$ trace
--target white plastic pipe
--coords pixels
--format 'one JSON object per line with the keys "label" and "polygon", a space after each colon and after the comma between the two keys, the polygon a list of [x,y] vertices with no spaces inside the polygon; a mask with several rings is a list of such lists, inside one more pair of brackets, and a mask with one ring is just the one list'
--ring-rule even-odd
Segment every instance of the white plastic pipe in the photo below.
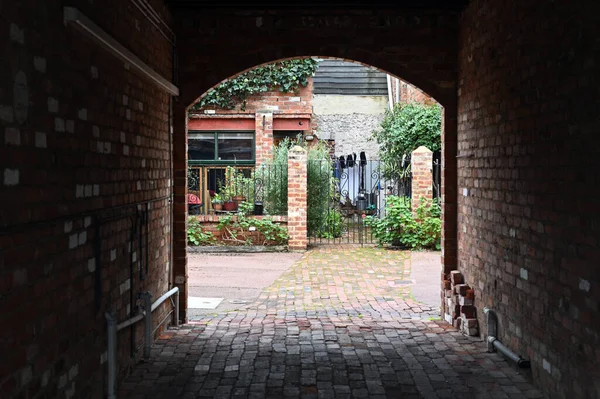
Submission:
{"label": "white plastic pipe", "polygon": [[393,99],[392,88],[391,77],[390,75],[386,75],[387,79],[388,98],[389,105],[389,109],[392,110],[393,108]]}
{"label": "white plastic pipe", "polygon": [[151,340],[152,324],[152,296],[150,292],[147,292],[140,294],[144,301],[145,316],[144,337],[144,351],[143,355],[146,360],[150,358],[152,339]]}
{"label": "white plastic pipe", "polygon": [[493,352],[496,350],[514,362],[521,368],[530,368],[530,361],[523,358],[512,351],[498,340],[497,336],[498,328],[498,322],[497,317],[494,311],[486,307],[484,311],[486,318],[488,329],[487,346],[488,344],[488,352]]}
{"label": "white plastic pipe", "polygon": [[152,304],[151,311],[154,311],[159,306],[167,299],[171,296],[175,294],[178,294],[180,288],[176,287],[170,290],[160,297]]}

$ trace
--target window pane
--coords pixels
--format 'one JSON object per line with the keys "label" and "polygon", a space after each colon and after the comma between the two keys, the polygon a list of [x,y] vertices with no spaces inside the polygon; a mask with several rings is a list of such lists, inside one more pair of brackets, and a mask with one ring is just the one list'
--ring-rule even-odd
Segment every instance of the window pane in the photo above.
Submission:
{"label": "window pane", "polygon": [[215,149],[214,134],[201,134],[195,133],[193,134],[189,134],[188,143],[188,159],[193,160],[215,160]]}
{"label": "window pane", "polygon": [[233,134],[220,134],[218,141],[218,159],[225,160],[252,160],[253,158],[254,135],[250,133],[235,133]]}

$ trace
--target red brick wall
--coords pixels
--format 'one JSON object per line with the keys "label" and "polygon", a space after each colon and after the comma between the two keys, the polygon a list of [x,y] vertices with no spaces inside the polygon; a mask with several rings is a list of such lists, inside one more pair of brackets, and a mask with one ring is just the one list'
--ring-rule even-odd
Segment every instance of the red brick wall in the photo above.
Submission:
{"label": "red brick wall", "polygon": [[292,250],[305,250],[308,244],[307,227],[307,151],[298,146],[296,146],[289,150],[288,159],[288,233],[289,237],[288,242],[288,247]]}
{"label": "red brick wall", "polygon": [[411,183],[411,196],[413,213],[415,212],[422,199],[431,200],[433,196],[432,161],[432,151],[425,147],[421,146],[411,153],[411,172],[412,176]]}
{"label": "red brick wall", "polygon": [[212,106],[207,106],[197,111],[193,111],[193,113],[203,114],[208,110],[213,110],[217,115],[223,115],[254,114],[261,111],[272,111],[276,114],[312,114],[312,78],[309,78],[307,87],[300,86],[298,93],[284,93],[275,88],[269,91],[248,97],[244,109],[242,103],[238,104],[234,109],[224,109]]}
{"label": "red brick wall", "polygon": [[[219,216],[215,215],[199,215],[194,217],[200,221],[203,231],[207,232],[211,232],[214,236],[217,243],[224,243],[222,231],[217,228],[217,225],[219,221]],[[269,217],[276,223],[280,225],[287,225],[287,217],[285,216],[274,215]],[[258,232],[252,235],[258,240],[263,240],[265,235],[262,235]],[[260,219],[264,218],[264,216],[251,216],[254,218]],[[224,242],[230,245],[233,244],[230,242]]]}
{"label": "red brick wall", "polygon": [[530,359],[537,385],[551,397],[600,397],[600,276],[598,272],[600,224],[597,193],[599,178],[598,94],[600,70],[600,31],[597,20],[600,10],[597,2],[482,1],[473,0],[464,14],[460,36],[458,163],[459,171],[459,267],[468,283],[474,288],[480,323],[484,321],[482,310],[485,305],[499,312],[499,339],[517,353]]}
{"label": "red brick wall", "polygon": [[[21,1],[0,4],[0,23],[2,27],[3,61],[0,65],[0,191],[0,323],[3,327],[0,333],[0,397],[105,397],[106,311],[114,310],[121,322],[137,303],[130,303],[130,294],[148,290],[156,297],[168,289],[169,235],[170,206],[165,199],[150,204],[149,237],[149,274],[141,281],[136,266],[132,280],[129,273],[131,255],[129,251],[131,219],[127,214],[135,209],[108,210],[115,207],[169,196],[169,173],[168,96],[148,81],[127,70],[122,63],[72,27],[63,25],[62,0],[41,2]],[[167,79],[172,78],[171,47],[130,2],[105,1],[101,2],[78,2],[82,11]],[[130,363],[130,336],[127,328],[118,335],[120,370]],[[141,343],[142,326],[138,324],[134,338],[135,347]],[[96,282],[102,294],[99,310],[95,306]],[[155,320],[163,319],[164,309],[155,311]],[[168,19],[163,7],[156,10]],[[142,256],[135,244],[136,259]]]}
{"label": "red brick wall", "polygon": [[273,138],[273,113],[269,112],[257,112],[255,118],[255,161],[257,166],[262,164],[266,161],[271,158],[274,141]]}
{"label": "red brick wall", "polygon": [[429,96],[421,90],[405,82],[400,82],[400,101],[403,103],[409,103],[416,102],[426,104],[431,104],[435,102],[434,99]]}

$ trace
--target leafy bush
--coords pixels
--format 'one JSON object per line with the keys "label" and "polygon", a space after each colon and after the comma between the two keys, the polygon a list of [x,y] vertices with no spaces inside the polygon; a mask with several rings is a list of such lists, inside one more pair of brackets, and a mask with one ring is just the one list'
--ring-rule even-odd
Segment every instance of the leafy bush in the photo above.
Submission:
{"label": "leafy bush", "polygon": [[211,232],[207,231],[208,232],[203,231],[202,226],[198,219],[192,216],[188,217],[188,227],[187,231],[188,243],[195,246],[204,245],[212,245],[215,241],[215,237]]}
{"label": "leafy bush", "polygon": [[[333,165],[330,159],[329,153],[329,149],[323,142],[319,142],[308,148],[307,183],[307,228],[309,236],[317,236],[328,231],[327,223],[327,219],[330,214],[332,203],[340,203],[336,199],[335,180],[333,177]],[[341,224],[341,213],[340,216],[340,226]]]}
{"label": "leafy bush", "polygon": [[441,107],[436,104],[428,105],[417,103],[401,104],[396,105],[391,111],[387,111],[379,129],[373,132],[372,138],[376,140],[380,147],[379,152],[382,163],[382,171],[385,177],[391,178],[400,175],[405,168],[402,164],[402,160],[409,156],[418,146],[424,146],[433,151],[441,149]]}
{"label": "leafy bush", "polygon": [[378,218],[374,216],[369,216],[365,218],[365,224],[371,227],[374,237],[378,240],[380,245],[387,244],[415,249],[430,248],[440,249],[441,231],[441,210],[439,205],[435,201],[421,200],[419,205],[415,211],[416,216],[411,212],[410,199],[406,197],[388,196],[386,202],[386,213],[384,218]]}
{"label": "leafy bush", "polygon": [[257,201],[262,200],[265,214],[274,215],[283,215],[287,214],[288,204],[288,152],[292,145],[296,145],[296,141],[286,138],[273,148],[273,158],[257,168],[255,171],[255,175],[257,182],[257,187],[262,187],[262,192],[257,194]]}
{"label": "leafy bush", "polygon": [[328,212],[325,218],[324,223],[320,230],[316,233],[317,237],[322,238],[331,239],[341,237],[344,231],[344,218],[340,210],[334,208]]}
{"label": "leafy bush", "polygon": [[[253,203],[245,202],[240,204],[239,209],[236,215],[229,214],[220,218],[217,227],[222,233],[222,240],[233,244],[244,245],[279,245],[287,243],[288,237],[288,233],[286,228],[276,223],[270,217],[256,218],[247,217],[251,213],[254,207]],[[253,230],[261,234],[253,234]],[[255,241],[260,237],[261,241]]]}

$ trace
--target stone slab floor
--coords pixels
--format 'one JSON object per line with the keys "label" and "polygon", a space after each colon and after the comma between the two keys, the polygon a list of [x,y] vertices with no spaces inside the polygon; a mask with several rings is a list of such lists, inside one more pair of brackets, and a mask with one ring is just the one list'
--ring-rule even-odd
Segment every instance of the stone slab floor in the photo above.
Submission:
{"label": "stone slab floor", "polygon": [[270,286],[263,291],[255,304],[223,314],[206,315],[198,321],[166,332],[153,347],[150,361],[138,364],[127,379],[120,384],[119,398],[431,398],[538,398],[543,396],[528,382],[528,376],[496,354],[486,353],[485,343],[478,339],[466,337],[438,318],[437,310],[414,301],[410,293],[410,253],[354,246],[327,246],[308,251]]}

